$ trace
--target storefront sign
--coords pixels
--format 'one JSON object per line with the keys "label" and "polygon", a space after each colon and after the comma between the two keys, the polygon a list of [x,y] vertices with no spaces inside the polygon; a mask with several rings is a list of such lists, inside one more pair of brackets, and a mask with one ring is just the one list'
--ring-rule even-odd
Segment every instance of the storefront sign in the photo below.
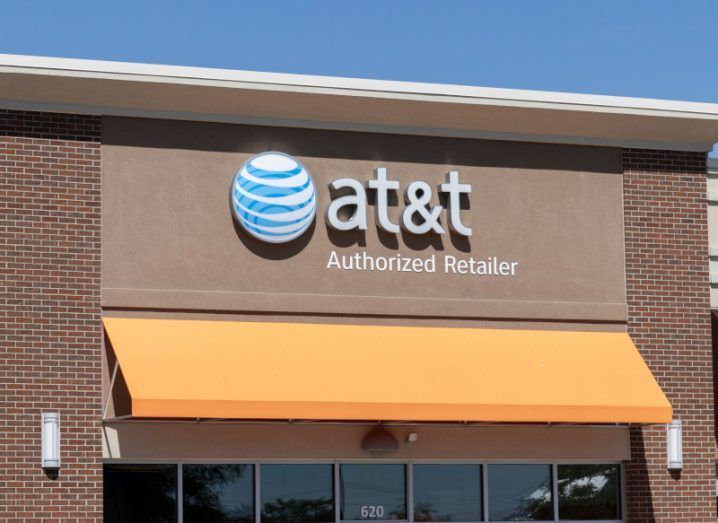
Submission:
{"label": "storefront sign", "polygon": [[[286,243],[299,237],[307,230],[315,218],[317,205],[317,190],[309,172],[299,161],[284,153],[269,151],[254,156],[247,160],[237,172],[233,180],[231,194],[234,215],[245,231],[261,241],[272,243]],[[432,205],[434,196],[431,186],[424,181],[413,181],[407,184],[404,190],[405,205],[400,214],[400,223],[396,223],[389,217],[389,203],[392,193],[401,191],[400,182],[389,178],[386,167],[377,167],[366,185],[354,178],[346,177],[330,182],[329,186],[336,194],[342,190],[342,195],[333,197],[325,213],[326,225],[336,231],[366,231],[368,227],[368,191],[375,191],[374,205],[376,226],[388,234],[399,234],[402,230],[415,235],[447,233],[441,222],[444,205]],[[427,257],[389,256],[374,256],[364,251],[348,254],[339,254],[332,249],[325,268],[358,271],[434,273],[437,271],[437,256],[433,255]],[[463,259],[446,254],[440,261],[438,270],[448,274],[458,274],[500,276],[515,276],[519,262],[498,260],[495,256],[480,260],[470,257]],[[446,195],[446,219],[452,232],[460,236],[472,237],[472,228],[463,224],[461,216],[461,196],[471,194],[471,185],[460,182],[459,171],[452,170],[446,174],[446,181],[438,186],[438,193]]]}
{"label": "storefront sign", "polygon": [[271,243],[284,243],[295,239],[306,231],[314,219],[316,212],[316,191],[314,183],[305,167],[289,155],[277,152],[265,152],[248,159],[236,174],[232,186],[232,206],[235,216],[244,229],[257,239]]}
{"label": "storefront sign", "polygon": [[538,319],[585,317],[620,321],[625,317],[621,153],[614,149],[430,137],[123,118],[108,118],[104,124],[103,165],[103,302],[110,308],[138,302],[152,308],[335,314],[403,315],[438,317]]}
{"label": "storefront sign", "polygon": [[[406,205],[401,215],[401,227],[413,234],[422,234],[431,233],[444,234],[445,230],[439,221],[443,210],[443,205],[431,206],[433,197],[431,185],[423,181],[412,181],[406,188],[404,194]],[[354,178],[342,178],[331,183],[330,187],[335,190],[349,189],[353,194],[335,198],[329,206],[326,215],[327,224],[336,230],[343,231],[355,229],[367,230],[367,201],[365,187]],[[376,191],[375,209],[377,226],[386,232],[396,234],[400,232],[399,224],[392,222],[388,215],[388,203],[390,191],[400,191],[400,185],[398,181],[388,179],[386,168],[380,167],[375,170],[374,177],[367,182],[367,188]],[[460,213],[460,199],[462,194],[470,194],[471,185],[459,183],[459,172],[452,171],[447,174],[446,182],[440,185],[439,192],[446,194],[448,199],[448,219],[450,228],[456,233],[468,237],[472,235],[472,229],[462,223]],[[339,218],[340,210],[345,207],[356,209],[348,220]]]}
{"label": "storefront sign", "polygon": [[[427,257],[409,257],[398,253],[394,256],[373,256],[364,251],[356,252],[352,254],[339,254],[334,250],[330,252],[327,269],[353,270],[360,271],[432,273],[437,272],[437,256],[433,254]],[[459,274],[497,276],[515,276],[519,262],[499,260],[496,256],[483,259],[477,259],[473,257],[461,258],[451,255],[443,255],[440,263],[439,270],[447,274]]]}
{"label": "storefront sign", "polygon": [[[315,217],[317,202],[315,185],[308,171],[299,161],[284,153],[271,151],[256,155],[246,161],[236,174],[232,186],[232,206],[235,216],[244,229],[256,238],[271,243],[283,243],[293,240],[306,231]],[[328,184],[334,191],[347,190],[351,193],[334,198],[328,207],[325,217],[328,225],[337,231],[366,230],[368,206],[366,191],[373,190],[376,195],[375,207],[377,227],[388,233],[395,234],[400,233],[400,227],[411,234],[446,233],[440,219],[445,208],[441,205],[432,206],[433,194],[432,187],[424,181],[414,181],[408,184],[404,191],[405,206],[401,214],[401,224],[393,223],[388,214],[390,193],[400,190],[400,182],[388,178],[386,167],[379,167],[365,186],[355,178],[340,178]],[[450,171],[437,191],[447,196],[447,218],[449,226],[454,233],[468,237],[472,236],[472,229],[462,222],[460,212],[461,195],[471,193],[471,185],[460,183],[458,171]],[[344,208],[350,209],[348,218],[340,217]]]}

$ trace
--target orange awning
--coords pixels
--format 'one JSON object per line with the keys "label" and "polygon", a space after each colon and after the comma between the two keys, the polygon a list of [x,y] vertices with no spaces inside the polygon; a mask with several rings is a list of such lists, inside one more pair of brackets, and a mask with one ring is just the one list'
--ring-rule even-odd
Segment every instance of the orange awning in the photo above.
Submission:
{"label": "orange awning", "polygon": [[271,323],[120,318],[104,318],[104,324],[131,396],[131,413],[133,417],[192,418],[517,422],[588,423],[665,423],[671,421],[671,407],[628,335],[621,333]]}

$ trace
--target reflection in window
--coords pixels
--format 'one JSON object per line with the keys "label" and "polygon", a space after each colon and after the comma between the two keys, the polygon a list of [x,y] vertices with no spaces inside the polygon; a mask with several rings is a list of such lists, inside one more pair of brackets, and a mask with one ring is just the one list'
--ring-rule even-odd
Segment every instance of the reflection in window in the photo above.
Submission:
{"label": "reflection in window", "polygon": [[482,517],[481,474],[481,465],[463,464],[418,464],[413,466],[414,508],[414,521],[419,522],[442,522],[457,521],[466,522],[481,521]]}
{"label": "reflection in window", "polygon": [[333,464],[278,464],[276,465],[262,465],[260,477],[261,519],[262,523],[310,523],[331,522],[335,521],[333,487]]}
{"label": "reflection in window", "polygon": [[104,469],[104,523],[173,523],[177,521],[176,499],[177,477],[177,465],[140,464],[105,464]]}
{"label": "reflection in window", "polygon": [[182,466],[184,507],[183,514],[185,523],[247,523],[254,522],[254,489],[253,466],[242,464],[188,465]]}
{"label": "reflection in window", "polygon": [[602,465],[558,465],[558,482],[559,516],[561,520],[607,520],[620,519],[620,480],[619,467],[616,463]]}
{"label": "reflection in window", "polygon": [[407,519],[406,496],[406,469],[404,464],[345,464],[340,466],[340,489],[341,519],[346,520],[400,520]]}
{"label": "reflection in window", "polygon": [[496,465],[490,464],[488,468],[488,505],[491,521],[536,521],[553,519],[552,498],[551,465],[521,464],[506,464]]}

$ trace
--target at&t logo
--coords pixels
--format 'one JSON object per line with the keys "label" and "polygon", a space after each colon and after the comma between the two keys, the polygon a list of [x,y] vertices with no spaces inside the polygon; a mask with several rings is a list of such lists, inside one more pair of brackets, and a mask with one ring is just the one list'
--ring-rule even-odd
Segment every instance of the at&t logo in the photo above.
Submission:
{"label": "at&t logo", "polygon": [[247,160],[235,175],[232,186],[232,209],[237,220],[248,233],[260,240],[272,243],[285,243],[297,238],[306,231],[314,220],[317,205],[315,184],[305,167],[291,156],[278,152],[271,151],[259,154]]}

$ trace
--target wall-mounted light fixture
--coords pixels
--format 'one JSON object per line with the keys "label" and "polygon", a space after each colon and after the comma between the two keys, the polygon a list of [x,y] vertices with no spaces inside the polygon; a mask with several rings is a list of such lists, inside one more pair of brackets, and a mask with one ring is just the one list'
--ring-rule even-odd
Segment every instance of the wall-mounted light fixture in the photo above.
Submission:
{"label": "wall-mounted light fixture", "polygon": [[680,420],[674,420],[666,426],[667,428],[667,468],[670,470],[681,470],[683,467],[682,440],[682,424]]}
{"label": "wall-mounted light fixture", "polygon": [[398,442],[394,436],[390,432],[385,429],[380,427],[372,430],[366,434],[362,442],[362,449],[366,451],[375,452],[383,452],[396,451],[399,447]]}
{"label": "wall-mounted light fixture", "polygon": [[42,469],[60,469],[60,414],[57,412],[42,412]]}

